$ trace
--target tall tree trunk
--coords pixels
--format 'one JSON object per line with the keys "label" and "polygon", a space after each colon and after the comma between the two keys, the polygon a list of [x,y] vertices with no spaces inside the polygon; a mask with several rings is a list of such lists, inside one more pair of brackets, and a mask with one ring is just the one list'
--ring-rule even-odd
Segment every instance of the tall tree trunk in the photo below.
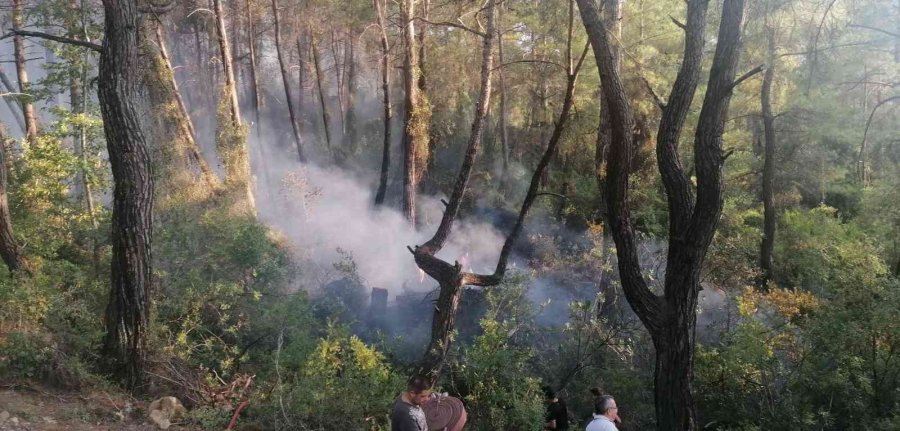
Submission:
{"label": "tall tree trunk", "polygon": [[251,210],[255,209],[255,200],[253,195],[249,160],[246,144],[246,131],[241,119],[236,84],[233,71],[233,64],[228,44],[228,39],[225,26],[222,0],[213,0],[216,23],[216,29],[220,55],[225,81],[222,103],[226,104],[227,115],[219,115],[217,145],[225,170],[225,183],[231,185],[236,189],[242,189]]}
{"label": "tall tree trunk", "polygon": [[498,27],[497,41],[498,49],[498,60],[499,66],[498,71],[500,107],[500,133],[502,160],[502,165],[500,179],[500,184],[501,192],[505,192],[509,184],[509,175],[510,153],[508,134],[508,115],[505,77],[504,72],[503,15],[506,5],[502,3],[498,9],[497,15]]}
{"label": "tall tree trunk", "polygon": [[222,0],[213,0],[216,22],[216,28],[219,47],[219,51],[225,79],[225,96],[228,101],[229,114],[234,125],[240,125],[241,119],[239,106],[233,69],[233,65],[225,24],[222,4]]}
{"label": "tall tree trunk", "polygon": [[287,105],[295,144],[300,163],[306,161],[302,148],[302,140],[293,99],[290,90],[290,75],[282,53],[281,44],[281,30],[279,18],[278,4],[277,0],[272,0],[272,5],[274,21],[275,39],[275,47],[281,73],[285,95]]}
{"label": "tall tree trunk", "polygon": [[336,96],[338,103],[339,110],[338,115],[338,119],[340,126],[340,135],[338,140],[341,142],[345,133],[345,116],[346,108],[344,86],[345,88],[344,75],[345,64],[339,61],[340,56],[340,45],[337,39],[336,31],[333,29],[331,33],[331,50],[333,61],[333,66],[336,82]]}
{"label": "tall tree trunk", "polygon": [[390,163],[391,125],[392,109],[390,95],[390,74],[391,70],[390,61],[390,51],[385,24],[385,13],[384,6],[380,0],[373,0],[373,4],[375,9],[380,31],[380,37],[382,52],[381,70],[383,99],[383,143],[382,160],[379,185],[376,194],[375,201],[375,205],[380,205],[384,202],[387,186]]}
{"label": "tall tree trunk", "polygon": [[99,63],[98,96],[100,103],[107,146],[114,182],[111,240],[112,247],[111,266],[111,290],[106,315],[106,327],[105,348],[129,388],[136,389],[142,380],[146,351],[146,331],[149,320],[151,281],[151,256],[153,188],[149,156],[138,107],[141,96],[138,87],[139,67],[139,11],[135,0],[104,0],[105,22],[105,35]]}
{"label": "tall tree trunk", "polygon": [[[37,121],[32,100],[32,96],[29,92],[30,86],[26,68],[24,41],[23,37],[17,34],[13,37],[14,43],[14,52],[16,68],[19,85],[19,92],[25,94],[20,97],[26,131],[26,139],[31,140],[35,139],[37,135]],[[23,22],[23,0],[13,0],[12,27],[14,31],[20,30]]]}
{"label": "tall tree trunk", "polygon": [[24,259],[22,251],[14,235],[7,194],[7,166],[6,147],[8,140],[4,131],[0,130],[0,255],[10,272],[14,272],[24,267]]}
{"label": "tall tree trunk", "polygon": [[405,55],[404,62],[405,116],[402,150],[404,157],[403,195],[401,205],[401,209],[404,215],[411,224],[415,225],[416,219],[416,199],[418,184],[428,158],[430,110],[427,99],[419,89],[419,76],[422,72],[419,68],[414,21],[416,0],[404,0],[401,4]]}
{"label": "tall tree trunk", "polygon": [[311,51],[315,70],[318,93],[322,115],[327,148],[331,150],[331,137],[329,128],[330,118],[325,97],[323,85],[323,77],[318,52],[316,37],[311,38]]}
{"label": "tall tree trunk", "polygon": [[776,146],[775,117],[771,102],[771,96],[775,70],[775,30],[771,27],[768,32],[768,66],[765,72],[761,89],[761,108],[763,120],[765,141],[763,174],[762,179],[762,195],[764,207],[764,225],[760,256],[760,263],[762,274],[761,286],[764,290],[773,275],[773,255],[777,221],[774,204],[775,156]]}
{"label": "tall tree trunk", "polygon": [[258,81],[258,77],[256,57],[256,41],[254,32],[252,11],[251,4],[251,0],[246,0],[246,14],[248,34],[247,40],[248,46],[248,52],[250,64],[250,81],[251,101],[254,112],[255,127],[258,138],[261,134],[260,114],[261,102]]}
{"label": "tall tree trunk", "polygon": [[[600,189],[604,190],[604,174],[607,155],[611,144],[612,137],[610,108],[606,97],[600,97],[600,126],[598,130],[597,142],[595,150],[595,163],[596,167],[595,171]],[[611,30],[616,41],[621,40],[621,0],[606,0],[603,4],[603,18],[606,28]],[[615,64],[616,69],[620,71],[621,63],[621,48],[617,44],[613,47],[612,56],[612,60]]]}
{"label": "tall tree trunk", "polygon": [[356,60],[356,46],[353,36],[347,38],[346,57],[345,61],[347,72],[347,111],[345,123],[345,147],[347,150],[347,156],[356,154],[360,146],[360,138],[358,133],[357,116],[357,109],[356,105],[357,101],[358,82]]}
{"label": "tall tree trunk", "polygon": [[744,5],[743,0],[725,0],[707,90],[696,129],[694,149],[698,197],[693,198],[692,190],[678,158],[677,142],[695,90],[701,60],[707,0],[689,0],[684,57],[660,125],[657,147],[658,166],[667,192],[670,222],[667,264],[663,296],[654,295],[643,276],[629,206],[629,184],[630,168],[634,155],[634,115],[616,65],[613,48],[605,23],[599,18],[596,0],[578,0],[580,12],[593,48],[601,77],[603,96],[608,99],[612,135],[605,185],[610,230],[615,241],[621,283],[626,297],[636,314],[650,333],[656,350],[655,395],[657,426],[659,430],[695,430],[697,426],[692,388],[697,305],[701,269],[719,219],[724,201],[722,134],[732,90],[739,81],[734,78],[739,54]]}

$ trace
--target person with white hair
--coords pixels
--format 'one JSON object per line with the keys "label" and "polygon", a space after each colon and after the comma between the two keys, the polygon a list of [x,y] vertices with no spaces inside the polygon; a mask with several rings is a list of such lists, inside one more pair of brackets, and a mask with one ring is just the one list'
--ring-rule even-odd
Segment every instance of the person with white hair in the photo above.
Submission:
{"label": "person with white hair", "polygon": [[586,426],[586,431],[619,431],[615,424],[620,421],[618,414],[618,408],[615,399],[609,395],[603,395],[596,398],[594,404],[593,420]]}

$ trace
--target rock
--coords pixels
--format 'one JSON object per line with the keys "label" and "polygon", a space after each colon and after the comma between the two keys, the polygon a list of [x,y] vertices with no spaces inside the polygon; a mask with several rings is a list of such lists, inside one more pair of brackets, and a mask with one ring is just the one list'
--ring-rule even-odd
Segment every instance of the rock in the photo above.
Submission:
{"label": "rock", "polygon": [[171,426],[172,421],[182,417],[185,414],[186,410],[177,398],[169,396],[158,399],[150,404],[148,416],[151,421],[159,428],[165,430]]}
{"label": "rock", "polygon": [[4,411],[0,412],[0,424],[2,424],[7,421],[10,417],[10,415],[7,411]]}
{"label": "rock", "polygon": [[57,421],[50,417],[45,416],[41,418],[45,423],[50,424],[57,424]]}

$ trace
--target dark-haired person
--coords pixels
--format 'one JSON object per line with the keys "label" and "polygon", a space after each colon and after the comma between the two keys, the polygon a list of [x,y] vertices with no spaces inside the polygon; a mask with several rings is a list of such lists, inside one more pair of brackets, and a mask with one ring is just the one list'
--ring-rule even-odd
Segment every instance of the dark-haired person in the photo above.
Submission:
{"label": "dark-haired person", "polygon": [[608,395],[603,395],[596,398],[594,402],[594,409],[593,420],[586,426],[586,431],[619,431],[615,424],[620,421],[618,415],[618,408],[613,397]]}
{"label": "dark-haired person", "polygon": [[544,387],[545,401],[547,406],[544,429],[559,431],[569,429],[568,416],[568,412],[564,401],[557,397],[556,393],[549,387]]}
{"label": "dark-haired person", "polygon": [[396,400],[393,406],[391,414],[391,431],[427,431],[429,430],[426,420],[425,414],[421,406],[426,403],[431,395],[431,388],[426,379],[422,377],[414,377],[409,381],[406,389]]}

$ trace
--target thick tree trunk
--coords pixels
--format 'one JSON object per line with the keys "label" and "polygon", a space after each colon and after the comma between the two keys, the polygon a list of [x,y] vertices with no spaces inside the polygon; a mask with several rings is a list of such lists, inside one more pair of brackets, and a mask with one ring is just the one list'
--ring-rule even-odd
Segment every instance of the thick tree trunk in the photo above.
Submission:
{"label": "thick tree trunk", "polygon": [[105,34],[99,65],[98,91],[110,163],[114,181],[111,239],[112,248],[111,267],[111,290],[106,315],[105,349],[117,367],[127,386],[135,390],[140,384],[145,360],[146,334],[149,318],[151,283],[151,255],[153,188],[147,144],[142,128],[138,105],[141,96],[138,87],[139,67],[139,11],[135,0],[104,0],[105,20]]}
{"label": "thick tree trunk", "polygon": [[702,51],[705,15],[709,3],[705,0],[691,0],[688,4],[684,58],[660,125],[657,152],[659,168],[666,188],[670,214],[669,246],[663,296],[659,297],[650,290],[642,274],[629,207],[629,173],[634,154],[634,115],[615,62],[614,49],[605,25],[598,15],[596,0],[578,0],[579,8],[598,63],[604,97],[608,99],[612,135],[605,185],[610,230],[616,245],[620,278],[627,300],[650,333],[657,351],[657,364],[655,376],[655,397],[657,424],[659,430],[695,430],[697,426],[691,386],[700,272],[719,219],[724,201],[722,134],[732,91],[737,82],[734,78],[739,53],[744,5],[743,0],[725,0],[708,86],[696,130],[694,149],[697,180],[697,199],[693,199],[687,177],[678,159],[677,142],[695,89]]}
{"label": "thick tree trunk", "polygon": [[320,64],[316,39],[313,37],[311,40],[311,49],[315,72],[316,72],[316,78],[319,100],[322,113],[323,124],[327,148],[331,150],[331,137],[329,127],[330,117],[326,102],[323,84],[323,79],[321,66]]}
{"label": "thick tree trunk", "polygon": [[4,132],[0,131],[0,255],[10,272],[15,272],[24,267],[24,259],[22,251],[14,235],[7,194],[7,168],[6,145],[8,140]]}
{"label": "thick tree trunk", "polygon": [[[595,154],[596,173],[599,186],[602,191],[604,187],[603,179],[607,155],[612,141],[610,106],[606,97],[600,97],[600,125],[598,132]],[[612,60],[615,64],[616,69],[619,70],[621,66],[621,47],[617,44],[621,39],[621,14],[622,4],[621,0],[605,0],[603,7],[603,16],[604,24],[608,30],[612,32],[615,42],[612,52]]]}
{"label": "thick tree trunk", "polygon": [[761,89],[761,108],[763,119],[765,141],[763,174],[762,179],[762,195],[764,207],[764,225],[760,256],[760,263],[762,274],[761,287],[765,289],[773,274],[773,255],[776,230],[776,216],[774,202],[775,153],[776,147],[775,116],[770,102],[775,70],[775,42],[774,29],[770,29],[768,36],[768,66],[765,73]]}
{"label": "thick tree trunk", "polygon": [[305,162],[305,158],[302,147],[302,140],[293,99],[290,90],[290,75],[281,48],[281,30],[279,18],[278,4],[278,0],[272,0],[272,5],[274,21],[275,39],[275,47],[281,73],[286,100],[295,144],[298,156],[299,162]]}
{"label": "thick tree trunk", "polygon": [[401,4],[405,56],[404,63],[405,112],[404,131],[402,142],[402,150],[404,158],[403,183],[403,194],[401,202],[401,210],[409,222],[415,226],[416,220],[416,198],[419,181],[428,157],[430,110],[426,97],[419,89],[419,77],[422,72],[419,67],[414,20],[416,0],[404,0]]}
{"label": "thick tree trunk", "polygon": [[384,203],[388,180],[388,175],[390,168],[391,121],[392,113],[392,109],[390,95],[390,74],[391,70],[390,61],[390,52],[385,23],[385,13],[384,6],[380,0],[372,0],[376,13],[380,30],[380,37],[382,52],[381,70],[383,99],[383,114],[384,118],[383,127],[383,145],[381,170],[379,184],[375,198],[375,205],[380,205]]}
{"label": "thick tree trunk", "polygon": [[356,105],[357,101],[358,82],[356,59],[356,45],[352,36],[347,39],[345,67],[347,68],[347,110],[345,124],[345,147],[347,150],[347,156],[356,154],[360,146],[360,138],[358,133],[357,120],[357,109]]}
{"label": "thick tree trunk", "polygon": [[[26,139],[31,140],[35,139],[37,135],[37,121],[33,105],[31,99],[29,79],[27,75],[24,42],[23,36],[18,35],[13,36],[14,44],[14,54],[17,74],[19,85],[19,92],[25,95],[20,97],[26,131]],[[20,30],[23,22],[23,0],[13,0],[12,25],[13,30]]]}
{"label": "thick tree trunk", "polygon": [[344,76],[345,64],[338,60],[341,56],[336,31],[332,29],[331,36],[331,51],[333,62],[333,67],[335,75],[336,91],[336,96],[339,108],[338,117],[340,134],[338,137],[338,141],[342,142],[345,131],[345,118],[346,108],[344,86],[345,88]]}

